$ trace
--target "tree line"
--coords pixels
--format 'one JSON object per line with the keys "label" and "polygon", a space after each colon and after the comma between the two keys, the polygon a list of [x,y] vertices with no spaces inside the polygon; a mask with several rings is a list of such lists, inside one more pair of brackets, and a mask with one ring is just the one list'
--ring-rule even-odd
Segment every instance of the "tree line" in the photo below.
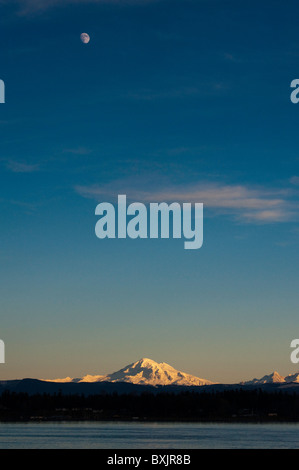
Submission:
{"label": "tree line", "polygon": [[278,421],[299,422],[299,395],[294,393],[278,392],[268,392],[260,389],[254,390],[238,390],[203,392],[184,391],[180,393],[164,393],[120,394],[116,393],[110,394],[103,393],[98,395],[67,395],[60,392],[56,394],[32,394],[4,391],[0,396],[0,421],[41,420],[138,420],[163,421],[226,422],[242,421],[251,422],[270,421],[268,422]]}

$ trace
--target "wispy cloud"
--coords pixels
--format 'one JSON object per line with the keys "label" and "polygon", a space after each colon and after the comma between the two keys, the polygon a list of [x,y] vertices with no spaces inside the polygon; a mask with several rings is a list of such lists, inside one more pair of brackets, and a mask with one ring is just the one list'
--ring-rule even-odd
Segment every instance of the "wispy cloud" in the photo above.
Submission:
{"label": "wispy cloud", "polygon": [[152,89],[141,89],[137,91],[128,92],[127,97],[132,99],[139,100],[149,101],[164,98],[183,98],[188,96],[193,97],[202,94],[202,91],[198,87],[194,87],[190,86],[191,87],[185,87],[177,88],[162,90],[157,91]]}
{"label": "wispy cloud", "polygon": [[225,52],[223,55],[224,60],[229,62],[236,63],[240,62],[240,59],[238,58],[233,54]]}
{"label": "wispy cloud", "polygon": [[253,188],[243,185],[232,185],[210,182],[199,183],[196,185],[192,185],[149,190],[145,189],[133,188],[125,182],[116,184],[107,186],[77,186],[75,189],[77,193],[84,197],[93,198],[98,201],[101,200],[113,200],[117,194],[123,193],[128,195],[131,200],[147,203],[152,202],[192,202],[190,203],[200,202],[215,215],[224,215],[232,217],[237,221],[249,223],[272,223],[293,221],[298,219],[298,201],[294,201],[291,194],[288,190],[259,188]]}
{"label": "wispy cloud", "polygon": [[11,160],[7,160],[6,163],[6,168],[11,171],[17,173],[30,173],[35,172],[40,170],[40,166],[37,164],[30,164],[22,162],[19,162]]}
{"label": "wispy cloud", "polygon": [[13,4],[17,5],[18,9],[18,13],[25,16],[43,12],[49,9],[57,6],[61,7],[70,5],[81,4],[87,5],[88,4],[128,4],[139,4],[141,5],[157,1],[159,0],[0,0],[0,4]]}
{"label": "wispy cloud", "polygon": [[76,155],[87,155],[91,153],[92,152],[91,149],[84,147],[75,147],[77,148],[72,148],[64,149],[63,152],[64,153]]}
{"label": "wispy cloud", "polygon": [[42,204],[41,200],[33,202],[22,201],[14,199],[6,199],[0,198],[0,204],[7,206],[7,204],[9,204],[16,207],[21,209],[23,213],[30,215],[34,215],[38,209]]}
{"label": "wispy cloud", "polygon": [[153,89],[146,88],[128,92],[124,97],[133,100],[147,101],[151,101],[165,99],[172,99],[193,98],[205,96],[213,96],[221,94],[229,90],[228,84],[218,81],[220,82],[211,82],[201,83],[200,86],[187,85],[185,86],[162,89],[157,90]]}

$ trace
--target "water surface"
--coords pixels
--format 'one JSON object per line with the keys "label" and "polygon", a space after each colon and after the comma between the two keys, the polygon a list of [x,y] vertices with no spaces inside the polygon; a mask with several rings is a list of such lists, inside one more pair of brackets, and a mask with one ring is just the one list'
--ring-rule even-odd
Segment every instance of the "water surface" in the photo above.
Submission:
{"label": "water surface", "polygon": [[0,423],[0,449],[30,449],[62,448],[85,449],[136,449],[140,448],[149,449],[208,449],[217,448],[221,449],[256,448],[270,449],[275,448],[299,448],[299,424],[229,424],[143,423],[104,422],[98,423],[83,422],[77,423],[62,422],[56,423]]}

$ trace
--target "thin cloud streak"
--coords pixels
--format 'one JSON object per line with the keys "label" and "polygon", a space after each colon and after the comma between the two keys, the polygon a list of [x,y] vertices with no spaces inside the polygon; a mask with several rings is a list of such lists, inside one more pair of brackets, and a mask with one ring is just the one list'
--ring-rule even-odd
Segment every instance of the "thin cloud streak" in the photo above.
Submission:
{"label": "thin cloud streak", "polygon": [[92,151],[91,149],[84,147],[80,147],[76,148],[72,148],[64,149],[62,153],[77,155],[87,155],[91,153]]}
{"label": "thin cloud streak", "polygon": [[141,101],[152,101],[164,99],[174,99],[193,98],[207,96],[216,96],[220,94],[226,93],[229,89],[229,85],[225,83],[221,82],[205,82],[200,84],[200,86],[185,86],[177,88],[173,88],[162,90],[148,89],[142,89],[134,91],[129,92],[122,97],[132,100]]}
{"label": "thin cloud streak", "polygon": [[129,5],[131,4],[136,5],[140,5],[157,2],[162,0],[42,0],[2,0],[0,3],[1,5],[10,4],[8,5],[15,4],[19,8],[18,13],[21,16],[31,15],[33,14],[42,13],[47,10],[54,7],[62,7],[70,5],[85,4],[83,5],[94,4],[110,4]]}
{"label": "thin cloud streak", "polygon": [[98,200],[114,200],[117,194],[128,194],[128,199],[145,203],[156,202],[160,202],[201,203],[216,215],[225,215],[233,217],[235,220],[250,223],[270,223],[294,221],[298,219],[298,201],[291,201],[289,192],[282,190],[270,190],[262,188],[257,189],[248,187],[241,185],[228,185],[217,183],[203,183],[196,186],[180,188],[158,189],[150,191],[141,189],[130,188],[126,183],[122,184],[118,183],[118,189],[116,185],[102,186],[78,186],[74,189],[81,196]]}
{"label": "thin cloud streak", "polygon": [[29,173],[36,172],[40,170],[40,168],[38,164],[29,164],[21,162],[14,161],[9,159],[6,163],[6,168],[11,171],[15,173]]}

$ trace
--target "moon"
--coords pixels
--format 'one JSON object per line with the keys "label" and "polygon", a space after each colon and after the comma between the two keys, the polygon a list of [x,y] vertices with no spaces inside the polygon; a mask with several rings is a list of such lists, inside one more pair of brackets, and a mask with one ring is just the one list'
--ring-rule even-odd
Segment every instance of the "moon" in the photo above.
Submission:
{"label": "moon", "polygon": [[90,36],[86,33],[82,33],[80,36],[82,42],[85,44],[89,43],[90,39]]}

